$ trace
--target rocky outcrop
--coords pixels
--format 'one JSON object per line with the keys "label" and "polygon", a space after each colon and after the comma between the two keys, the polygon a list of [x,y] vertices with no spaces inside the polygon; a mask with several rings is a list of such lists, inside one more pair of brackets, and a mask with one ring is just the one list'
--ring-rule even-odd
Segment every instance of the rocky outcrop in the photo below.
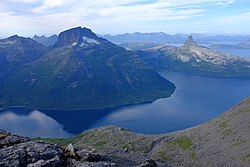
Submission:
{"label": "rocky outcrop", "polygon": [[189,36],[183,46],[177,47],[165,45],[162,46],[145,49],[141,51],[137,51],[137,53],[144,61],[148,63],[158,71],[165,70],[195,74],[207,76],[225,77],[234,78],[250,78],[250,60],[246,58],[218,52],[206,47],[197,45],[194,41],[192,36]]}
{"label": "rocky outcrop", "polygon": [[79,151],[71,144],[64,150],[60,147],[56,145],[48,144],[43,142],[39,142],[31,141],[29,138],[13,135],[11,133],[1,130],[0,131],[0,166],[3,167],[11,166],[16,167],[55,167],[59,166],[84,167],[115,167],[116,165],[110,161],[110,160],[107,156],[103,156],[97,153],[92,152],[84,149],[84,150]]}
{"label": "rocky outcrop", "polygon": [[197,43],[195,43],[192,36],[188,36],[188,39],[185,41],[184,46],[188,47],[193,46],[198,46]]}
{"label": "rocky outcrop", "polygon": [[147,159],[145,162],[138,166],[139,167],[157,167],[157,166],[156,162],[152,159]]}
{"label": "rocky outcrop", "polygon": [[10,135],[4,136],[2,136],[0,140],[1,144],[0,155],[0,166],[27,166],[31,167],[46,166],[59,166],[63,165],[63,150],[57,146],[48,144],[31,141],[27,138],[25,138],[8,134]]}

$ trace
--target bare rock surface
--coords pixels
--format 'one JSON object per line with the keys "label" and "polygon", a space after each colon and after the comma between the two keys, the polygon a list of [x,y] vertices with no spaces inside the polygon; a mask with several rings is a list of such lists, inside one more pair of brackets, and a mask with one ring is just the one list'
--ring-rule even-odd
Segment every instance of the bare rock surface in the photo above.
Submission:
{"label": "bare rock surface", "polygon": [[[22,140],[24,138],[20,137],[19,143],[13,142],[15,143],[11,143],[12,139],[12,135],[10,135],[6,137],[8,141],[6,142],[8,145],[0,150],[0,166],[31,166],[29,167],[36,166],[48,166],[46,165],[55,166],[59,166],[63,164],[62,158],[63,156],[62,152],[63,153],[62,149],[57,146],[52,145],[43,143],[40,143],[32,141]],[[13,136],[15,142],[18,137],[19,136],[17,136]]]}
{"label": "bare rock surface", "polygon": [[17,167],[58,167],[64,166],[81,167],[113,167],[117,166],[113,163],[108,161],[110,159],[97,153],[93,153],[87,150],[79,151],[71,144],[64,150],[58,146],[54,144],[49,144],[42,142],[31,141],[30,138],[13,135],[11,133],[1,130],[0,131],[0,167],[10,167],[8,166]]}

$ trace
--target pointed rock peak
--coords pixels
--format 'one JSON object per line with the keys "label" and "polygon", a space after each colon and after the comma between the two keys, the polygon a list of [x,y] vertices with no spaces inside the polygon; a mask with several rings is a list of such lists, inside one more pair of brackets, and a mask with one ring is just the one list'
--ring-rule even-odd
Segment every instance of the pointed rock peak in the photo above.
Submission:
{"label": "pointed rock peak", "polygon": [[85,42],[89,43],[92,42],[97,44],[98,43],[97,40],[99,39],[90,29],[86,28],[85,28],[78,27],[74,28],[61,32],[58,37],[58,41],[55,43],[54,47],[63,47],[69,45],[80,45],[84,43]]}
{"label": "pointed rock peak", "polygon": [[191,35],[187,37],[189,38],[185,41],[184,46],[198,46],[197,43],[195,43],[192,36]]}
{"label": "pointed rock peak", "polygon": [[34,38],[46,38],[46,36],[44,35],[39,36],[35,34],[33,37]]}

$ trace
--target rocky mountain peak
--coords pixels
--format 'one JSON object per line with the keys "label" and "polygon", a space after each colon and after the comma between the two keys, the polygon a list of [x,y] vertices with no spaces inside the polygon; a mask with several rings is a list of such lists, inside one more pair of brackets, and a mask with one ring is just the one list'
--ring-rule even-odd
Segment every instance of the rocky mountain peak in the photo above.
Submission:
{"label": "rocky mountain peak", "polygon": [[[19,46],[24,47],[29,50],[32,48],[37,47],[42,47],[40,48],[44,49],[44,46],[40,46],[42,45],[38,43],[34,40],[33,39],[20,36],[16,35],[12,35],[14,36],[11,36],[5,39],[0,40],[0,46],[3,47],[15,47]],[[16,49],[18,49],[17,47]]]}
{"label": "rocky mountain peak", "polygon": [[14,35],[5,39],[0,40],[0,46],[3,47],[8,47],[14,45],[15,45],[20,42],[23,37],[19,37],[18,35]]}
{"label": "rocky mountain peak", "polygon": [[70,45],[72,46],[79,45],[79,46],[85,44],[98,44],[99,42],[98,43],[99,38],[97,37],[95,33],[93,33],[90,29],[86,28],[77,27],[65,31],[59,34],[58,39],[59,40],[55,43],[54,48],[58,47],[62,47]]}
{"label": "rocky mountain peak", "polygon": [[39,36],[35,34],[32,38],[34,39],[35,38],[46,38],[46,36],[44,35]]}
{"label": "rocky mountain peak", "polygon": [[187,40],[185,41],[184,46],[198,46],[197,43],[195,43],[192,36],[190,36],[192,35],[188,36]]}
{"label": "rocky mountain peak", "polygon": [[10,37],[6,39],[17,39],[22,38],[17,35],[12,35],[14,36],[10,36]]}

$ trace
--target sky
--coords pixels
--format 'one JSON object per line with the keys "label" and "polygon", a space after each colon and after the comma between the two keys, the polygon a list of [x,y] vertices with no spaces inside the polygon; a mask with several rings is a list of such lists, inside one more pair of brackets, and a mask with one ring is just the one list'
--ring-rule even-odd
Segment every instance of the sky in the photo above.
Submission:
{"label": "sky", "polygon": [[62,31],[70,28],[79,26],[91,28],[95,32],[99,34],[117,34],[137,32],[164,32],[169,34],[184,33],[215,33],[222,34],[226,33],[239,34],[250,34],[250,0],[0,0],[0,37],[17,34],[22,36],[45,35],[57,34]]}

